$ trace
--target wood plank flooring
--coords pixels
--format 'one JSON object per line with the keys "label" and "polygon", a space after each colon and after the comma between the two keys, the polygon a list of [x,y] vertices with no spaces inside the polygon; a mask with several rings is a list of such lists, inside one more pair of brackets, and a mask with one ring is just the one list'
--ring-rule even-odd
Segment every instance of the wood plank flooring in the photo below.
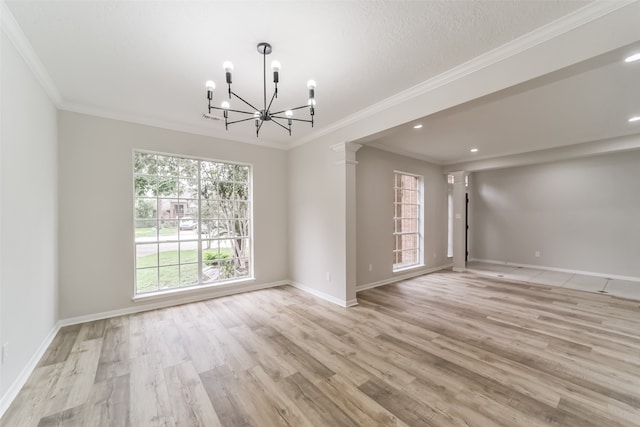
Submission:
{"label": "wood plank flooring", "polygon": [[567,289],[502,281],[468,274],[441,272],[358,293],[359,306],[343,309],[290,287],[281,287],[62,328],[2,421],[1,426],[507,426],[568,426],[591,427],[640,426],[640,302]]}

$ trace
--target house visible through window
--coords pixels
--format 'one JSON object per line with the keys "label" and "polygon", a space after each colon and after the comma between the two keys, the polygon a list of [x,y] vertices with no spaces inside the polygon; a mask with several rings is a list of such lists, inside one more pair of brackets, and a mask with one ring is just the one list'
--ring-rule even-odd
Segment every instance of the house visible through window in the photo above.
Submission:
{"label": "house visible through window", "polygon": [[139,295],[176,288],[182,288],[206,284],[231,281],[252,276],[251,229],[251,168],[247,165],[218,162],[135,151],[134,156],[134,215],[135,237],[135,293]]}
{"label": "house visible through window", "polygon": [[393,270],[396,271],[424,264],[422,250],[423,244],[421,211],[422,213],[422,178],[415,175],[398,172],[394,172],[394,233]]}

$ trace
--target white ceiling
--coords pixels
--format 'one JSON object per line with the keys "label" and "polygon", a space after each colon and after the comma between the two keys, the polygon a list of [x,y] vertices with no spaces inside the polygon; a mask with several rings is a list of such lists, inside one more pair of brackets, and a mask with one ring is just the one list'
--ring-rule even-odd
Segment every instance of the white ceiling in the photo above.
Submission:
{"label": "white ceiling", "polygon": [[[589,1],[261,1],[5,1],[60,95],[59,108],[124,119],[224,138],[287,148],[300,139],[307,141],[373,105],[498,48],[588,5]],[[469,147],[480,147],[479,156],[496,156],[632,133],[627,123],[618,118],[639,99],[638,84],[627,87],[617,83],[638,76],[639,66],[623,68],[612,58],[613,63],[587,63],[568,72],[553,75],[431,115],[423,120],[424,127],[419,133],[405,126],[366,139],[366,143],[447,164],[470,159]],[[278,110],[306,104],[306,81],[311,78],[317,81],[316,129],[296,122],[292,137],[276,126],[265,124],[257,142],[252,122],[236,125],[225,131],[222,123],[201,118],[206,108],[204,81],[211,79],[217,82],[216,104],[225,99],[223,60],[234,62],[234,91],[253,103],[262,103],[262,59],[254,46],[263,40],[272,44],[274,51],[268,60],[278,59],[282,64],[279,98],[273,104]]]}

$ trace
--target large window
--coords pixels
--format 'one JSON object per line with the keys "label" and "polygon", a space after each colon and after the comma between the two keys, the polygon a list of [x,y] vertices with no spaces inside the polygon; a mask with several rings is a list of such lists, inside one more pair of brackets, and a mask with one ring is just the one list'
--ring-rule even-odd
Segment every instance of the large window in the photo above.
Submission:
{"label": "large window", "polygon": [[400,172],[394,172],[394,232],[393,269],[395,271],[422,265],[423,261],[422,246],[423,246],[421,213],[422,209],[422,177]]}
{"label": "large window", "polygon": [[251,168],[247,165],[219,162],[134,151],[134,209],[135,243],[135,294],[140,294],[228,281],[252,276],[251,231]]}

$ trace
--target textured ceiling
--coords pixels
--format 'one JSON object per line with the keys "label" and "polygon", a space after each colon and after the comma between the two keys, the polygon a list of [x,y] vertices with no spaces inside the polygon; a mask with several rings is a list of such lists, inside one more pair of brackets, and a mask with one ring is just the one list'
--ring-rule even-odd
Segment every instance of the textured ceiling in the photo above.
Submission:
{"label": "textured ceiling", "polygon": [[[582,7],[586,1],[519,1],[262,1],[258,2],[116,1],[6,1],[7,5],[33,47],[63,98],[62,108],[167,125],[231,139],[255,141],[252,122],[237,125],[226,132],[220,122],[206,121],[201,117],[205,110],[204,81],[213,78],[221,89],[224,77],[221,64],[226,60],[234,62],[234,90],[255,104],[262,101],[262,62],[254,46],[261,41],[269,41],[275,50],[268,60],[277,59],[282,63],[280,91],[274,108],[283,109],[306,103],[306,82],[310,77],[318,81],[316,128],[295,124],[292,138],[274,125],[261,131],[260,141],[285,147],[297,138],[308,137],[339,120],[491,50]],[[451,136],[451,143],[465,148],[474,140],[462,132]],[[460,154],[442,147],[441,153],[427,153],[443,161],[454,159]],[[439,128],[442,133],[461,118],[444,114]],[[222,91],[217,91],[216,102],[221,101]],[[489,115],[493,106],[485,107]]]}

